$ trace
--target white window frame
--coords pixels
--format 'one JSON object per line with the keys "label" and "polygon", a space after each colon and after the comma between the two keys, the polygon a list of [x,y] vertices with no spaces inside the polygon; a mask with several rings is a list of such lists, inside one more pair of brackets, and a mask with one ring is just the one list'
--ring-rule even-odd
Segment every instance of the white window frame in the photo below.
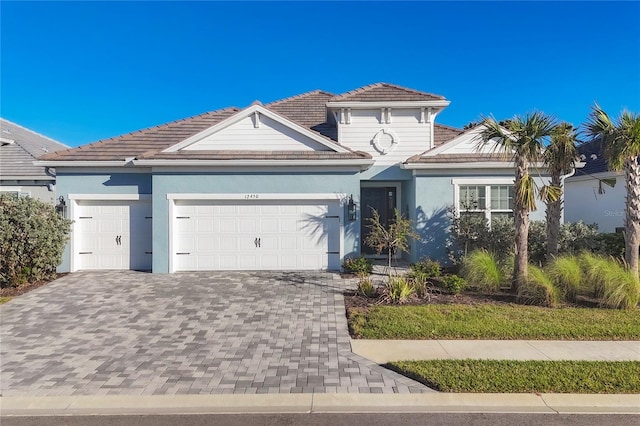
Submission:
{"label": "white window frame", "polygon": [[491,186],[514,186],[514,178],[455,178],[451,180],[451,182],[454,188],[454,201],[455,213],[458,218],[460,215],[460,186],[485,186],[485,209],[471,210],[469,212],[483,212],[488,223],[491,224],[491,215],[492,211],[496,213],[513,213],[513,209],[493,209],[491,203]]}

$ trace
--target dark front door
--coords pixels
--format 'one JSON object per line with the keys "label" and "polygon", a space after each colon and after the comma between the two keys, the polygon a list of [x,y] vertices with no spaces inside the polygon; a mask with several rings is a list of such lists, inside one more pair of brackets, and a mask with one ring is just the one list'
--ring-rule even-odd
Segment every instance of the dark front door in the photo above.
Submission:
{"label": "dark front door", "polygon": [[[394,210],[396,207],[396,187],[377,187],[375,188],[361,188],[361,214],[362,220],[361,222],[362,254],[369,255],[377,254],[376,250],[365,243],[366,238],[369,234],[370,230],[370,220],[373,216],[374,209],[379,213],[381,223],[388,227],[394,217]],[[387,254],[385,252],[380,254]]]}

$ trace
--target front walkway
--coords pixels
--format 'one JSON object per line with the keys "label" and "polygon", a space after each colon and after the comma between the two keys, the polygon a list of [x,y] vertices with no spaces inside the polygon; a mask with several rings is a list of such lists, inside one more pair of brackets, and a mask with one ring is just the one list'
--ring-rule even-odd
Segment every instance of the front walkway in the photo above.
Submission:
{"label": "front walkway", "polygon": [[361,340],[357,339],[351,342],[353,352],[366,358],[381,364],[395,361],[445,359],[482,359],[505,360],[574,360],[597,361],[640,361],[640,341],[569,341],[547,340]]}
{"label": "front walkway", "polygon": [[0,388],[4,397],[26,396],[115,395],[154,395],[284,393],[411,393],[433,392],[428,388],[352,353],[347,329],[342,293],[349,282],[331,273],[244,272],[190,273],[158,275],[128,272],[87,272],[71,274],[1,306],[0,354],[1,360]]}

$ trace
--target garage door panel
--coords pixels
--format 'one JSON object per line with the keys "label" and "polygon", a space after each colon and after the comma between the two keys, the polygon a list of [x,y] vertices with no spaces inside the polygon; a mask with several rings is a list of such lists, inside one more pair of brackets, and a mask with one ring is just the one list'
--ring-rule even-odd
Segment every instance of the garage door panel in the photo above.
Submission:
{"label": "garage door panel", "polygon": [[151,233],[152,223],[150,203],[139,201],[121,201],[92,200],[78,202],[76,215],[77,220],[74,226],[74,240],[75,262],[74,269],[136,269],[147,270],[151,268],[152,258],[151,248],[152,244]]}
{"label": "garage door panel", "polygon": [[[334,219],[336,226],[327,226],[327,214],[330,208],[339,211],[333,204],[339,205],[339,202],[325,203],[298,201],[204,201],[177,201],[174,212],[176,217],[188,215],[185,213],[197,205],[199,224],[196,232],[185,232],[189,227],[175,226],[173,235],[175,254],[180,248],[188,247],[191,254],[187,256],[178,256],[174,254],[174,270],[206,270],[217,269],[222,270],[281,269],[326,269],[329,265],[328,238],[322,234],[327,232],[336,234],[329,239],[340,242],[339,220]],[[194,248],[188,240],[198,241]],[[255,245],[259,237],[261,246]]]}

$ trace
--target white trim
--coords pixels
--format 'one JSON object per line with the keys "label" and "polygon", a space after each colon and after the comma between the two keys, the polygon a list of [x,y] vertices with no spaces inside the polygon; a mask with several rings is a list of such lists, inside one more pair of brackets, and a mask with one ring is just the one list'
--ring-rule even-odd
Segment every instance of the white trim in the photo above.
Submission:
{"label": "white trim", "polygon": [[594,180],[606,179],[607,178],[620,177],[624,176],[624,171],[606,171],[604,172],[598,172],[586,175],[582,174],[569,177],[565,180],[565,184],[575,182]]}
{"label": "white trim", "polygon": [[0,178],[4,181],[55,181],[55,177],[42,175],[32,176],[25,175],[23,176],[1,176]]}
{"label": "white trim", "polygon": [[451,178],[451,184],[456,185],[513,185],[516,179],[512,177],[505,177],[503,178]]}
{"label": "white trim", "polygon": [[[481,162],[449,163],[402,163],[401,168],[409,170],[438,169],[484,169],[488,168],[503,169],[513,169],[514,165],[513,161],[498,162],[494,161],[481,161]],[[543,163],[539,163],[534,166],[537,167],[541,167]]]}
{"label": "white trim", "polygon": [[98,161],[74,160],[41,160],[32,161],[35,166],[52,167],[122,167],[131,163],[124,160]]}
{"label": "white trim", "polygon": [[253,201],[268,200],[343,200],[347,198],[347,193],[167,193],[165,197],[169,200],[220,200]]}
{"label": "white trim", "polygon": [[127,167],[126,171],[121,168],[104,167],[97,167],[93,166],[91,170],[87,170],[86,168],[78,167],[67,167],[55,169],[58,175],[63,173],[66,174],[78,173],[95,175],[113,173],[147,174],[151,172],[151,168],[133,167]]}
{"label": "white trim", "polygon": [[320,144],[340,153],[347,153],[351,151],[323,137],[318,134],[295,123],[285,118],[274,112],[256,104],[249,107],[206,129],[188,138],[181,142],[163,150],[162,152],[175,152],[185,148],[207,137],[236,123],[245,118],[257,113],[262,114],[275,121],[303,135]]}
{"label": "white trim", "polygon": [[[190,167],[186,166],[161,166],[151,168],[152,172],[163,173],[210,173],[216,171],[232,174],[244,172],[255,173],[261,172],[282,174],[320,172],[324,173],[331,172],[343,173],[346,171],[353,171],[357,168],[353,166],[327,166],[323,167],[317,166],[302,167],[304,166],[278,167],[250,167],[246,166],[229,169],[228,167],[202,166],[194,166]],[[361,167],[356,170],[365,170],[369,167]]]}
{"label": "white trim", "polygon": [[[398,143],[398,137],[390,129],[384,128],[377,132],[373,138],[372,142],[375,149],[383,155],[384,155],[390,152],[395,148]],[[383,133],[391,137],[391,143],[389,147],[385,148],[380,146],[379,139]]]}
{"label": "white trim", "polygon": [[363,159],[345,160],[340,160],[133,160],[134,165],[157,167],[155,166],[205,166],[228,167],[248,167],[255,166],[272,167],[295,166],[369,166],[375,162],[371,159]]}
{"label": "white trim", "polygon": [[327,108],[341,108],[364,109],[393,108],[409,108],[432,107],[447,107],[451,102],[447,100],[434,100],[432,101],[378,101],[374,102],[352,101],[332,101],[325,104]]}
{"label": "white trim", "polygon": [[168,273],[175,273],[174,245],[174,236],[175,206],[175,199],[169,199],[168,195],[167,193],[168,205],[168,215],[169,213],[168,220]]}
{"label": "white trim", "polygon": [[152,195],[150,194],[68,194],[68,200],[83,200],[106,201],[138,201],[136,200],[145,201],[151,201]]}

